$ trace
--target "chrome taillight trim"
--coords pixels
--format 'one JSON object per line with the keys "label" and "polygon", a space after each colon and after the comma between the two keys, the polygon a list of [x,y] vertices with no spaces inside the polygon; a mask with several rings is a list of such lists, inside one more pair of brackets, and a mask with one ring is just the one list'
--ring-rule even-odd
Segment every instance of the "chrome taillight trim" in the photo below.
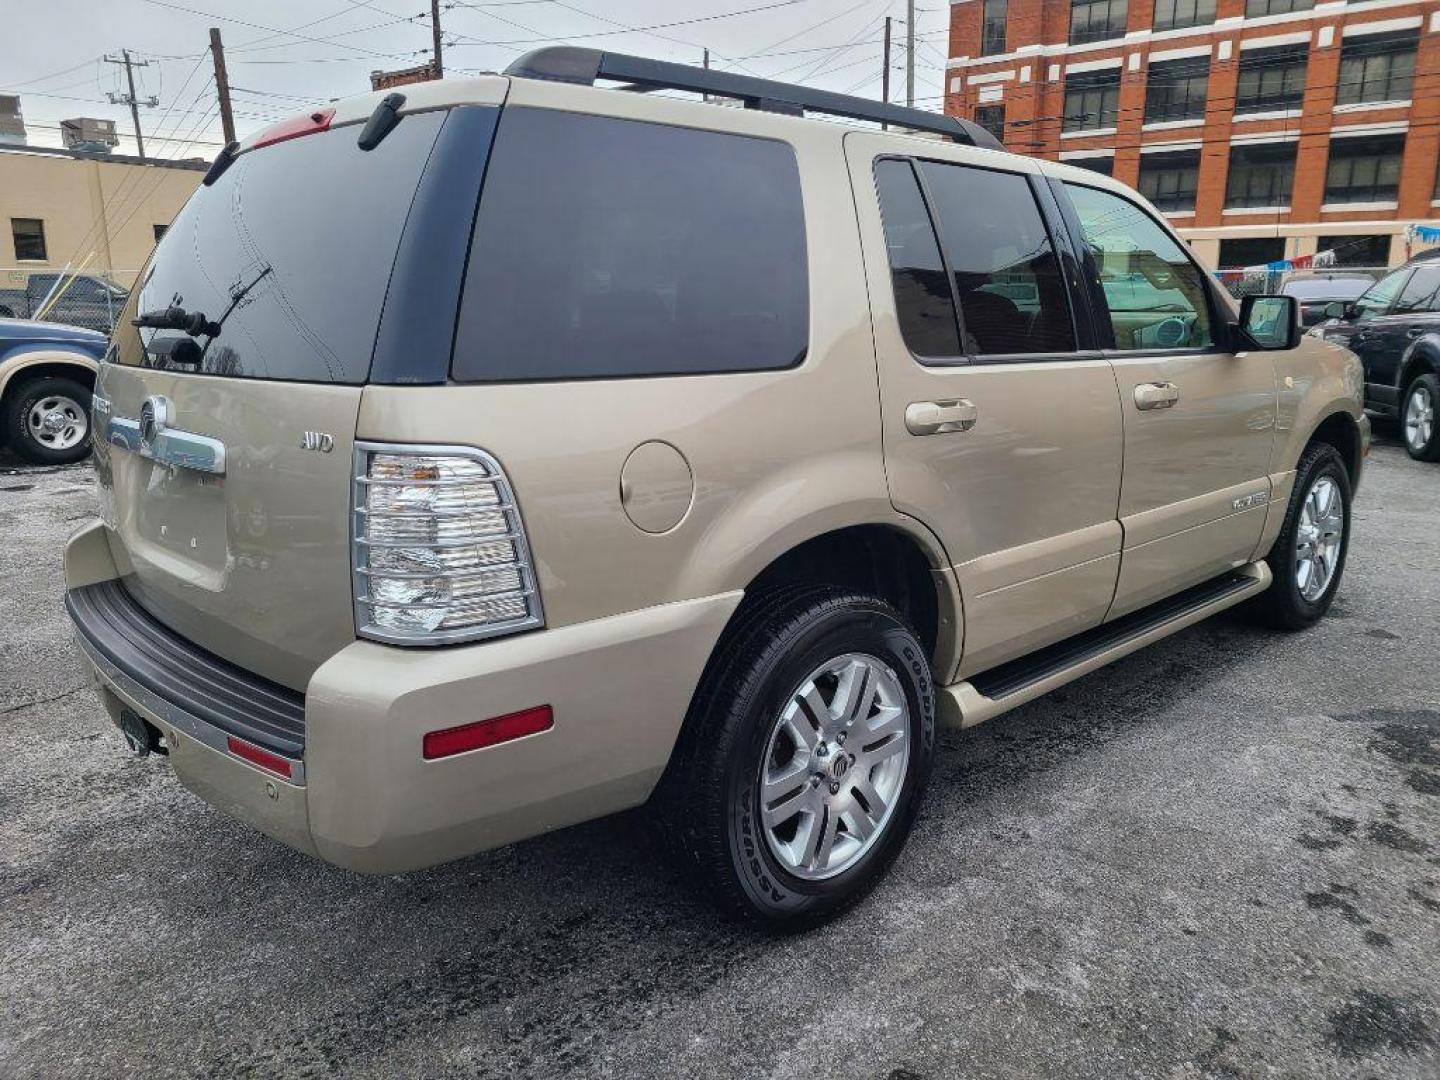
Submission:
{"label": "chrome taillight trim", "polygon": [[[507,475],[496,458],[477,447],[439,444],[386,443],[357,440],[354,444],[350,514],[352,592],[357,636],[387,644],[417,646],[449,645],[483,640],[545,626],[543,604],[520,509]],[[513,567],[519,570],[524,589],[494,596],[503,600],[523,596],[530,613],[524,618],[490,625],[420,634],[402,634],[370,624],[367,615],[372,602],[381,607],[403,606],[371,599],[368,588],[369,576],[398,576],[381,572],[371,575],[368,550],[372,548],[428,548],[438,550],[459,548],[508,539],[515,546],[515,562],[496,564],[495,569]],[[467,457],[480,463],[488,473],[469,482],[494,484],[499,498],[497,505],[463,513],[503,513],[511,524],[510,530],[461,541],[369,541],[365,536],[366,488],[377,483],[367,475],[371,455],[382,454]],[[446,481],[418,481],[415,486],[439,485]],[[439,513],[423,517],[449,518],[447,514]],[[448,576],[442,573],[421,576],[433,577]],[[468,571],[465,576],[484,571]]]}

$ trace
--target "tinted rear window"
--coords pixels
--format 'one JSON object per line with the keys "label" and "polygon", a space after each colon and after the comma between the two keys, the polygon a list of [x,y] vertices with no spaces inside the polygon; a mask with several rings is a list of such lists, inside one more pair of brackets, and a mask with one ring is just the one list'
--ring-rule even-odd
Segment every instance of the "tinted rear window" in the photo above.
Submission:
{"label": "tinted rear window", "polygon": [[792,148],[776,141],[657,124],[526,108],[503,109],[485,181],[465,285],[452,371],[460,381],[508,381],[726,372],[786,368],[803,360],[808,336],[807,260],[799,174]]}
{"label": "tinted rear window", "polygon": [[[220,334],[206,347],[199,369],[209,374],[270,379],[362,384],[367,377],[391,270],[416,187],[445,115],[438,112],[406,117],[374,151],[361,152],[356,145],[357,126],[301,137],[241,155],[211,188],[201,187],[181,212],[156,248],[150,273],[139,294],[137,311],[148,312],[176,305],[223,322]],[[174,331],[139,330],[143,340],[179,336]],[[140,349],[119,349],[122,362],[142,362]],[[143,362],[162,367],[165,360],[151,356]]]}

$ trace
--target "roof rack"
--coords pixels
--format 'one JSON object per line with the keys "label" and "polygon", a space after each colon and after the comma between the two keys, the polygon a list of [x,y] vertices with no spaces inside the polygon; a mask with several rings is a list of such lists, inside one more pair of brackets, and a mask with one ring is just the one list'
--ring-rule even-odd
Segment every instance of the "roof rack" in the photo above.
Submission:
{"label": "roof rack", "polygon": [[957,143],[992,149],[1004,149],[992,133],[971,121],[829,91],[709,69],[580,47],[550,45],[520,56],[503,73],[508,76],[590,85],[601,79],[624,82],[639,90],[674,89],[740,99],[747,108],[797,115],[810,111],[945,135]]}

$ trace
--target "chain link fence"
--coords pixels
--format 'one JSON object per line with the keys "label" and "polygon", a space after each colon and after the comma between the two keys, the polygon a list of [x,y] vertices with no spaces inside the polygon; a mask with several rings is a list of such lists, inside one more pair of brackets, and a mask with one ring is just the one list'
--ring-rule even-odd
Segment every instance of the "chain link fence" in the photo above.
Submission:
{"label": "chain link fence", "polygon": [[64,324],[95,330],[107,334],[111,333],[138,272],[84,271],[78,273],[22,268],[0,268],[0,318],[26,319]]}

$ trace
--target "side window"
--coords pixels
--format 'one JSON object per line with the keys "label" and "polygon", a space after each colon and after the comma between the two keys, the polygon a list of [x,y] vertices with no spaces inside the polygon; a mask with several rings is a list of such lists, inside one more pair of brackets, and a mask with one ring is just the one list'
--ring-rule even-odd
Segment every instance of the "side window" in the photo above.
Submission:
{"label": "side window", "polygon": [[1404,268],[1384,277],[1363,294],[1355,303],[1356,315],[1354,321],[1361,322],[1386,314],[1411,272],[1409,268]]}
{"label": "side window", "polygon": [[1398,296],[1392,313],[1401,314],[1428,313],[1440,307],[1440,301],[1436,300],[1440,293],[1440,267],[1432,266],[1420,266],[1414,273]]}
{"label": "side window", "polygon": [[919,357],[955,357],[961,353],[952,294],[934,230],[910,162],[884,158],[875,164],[875,180],[883,221],[898,320],[905,343]]}
{"label": "side window", "polygon": [[1084,239],[1097,262],[1118,350],[1129,351],[1205,348],[1215,341],[1204,273],[1177,243],[1145,210],[1116,194],[1066,182],[1065,187],[1077,212]]}
{"label": "side window", "polygon": [[462,298],[452,373],[458,381],[519,381],[772,370],[802,362],[808,343],[808,268],[800,178],[794,151],[782,142],[680,127],[513,106],[502,113],[485,180]]}
{"label": "side window", "polygon": [[929,193],[960,306],[964,351],[976,356],[1072,353],[1076,346],[1072,321],[1057,258],[1026,176],[924,160],[917,165]]}

